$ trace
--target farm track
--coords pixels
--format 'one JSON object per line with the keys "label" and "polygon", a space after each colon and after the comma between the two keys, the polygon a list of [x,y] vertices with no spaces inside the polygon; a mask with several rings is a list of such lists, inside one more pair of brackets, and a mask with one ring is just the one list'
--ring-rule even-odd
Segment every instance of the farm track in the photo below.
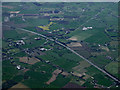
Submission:
{"label": "farm track", "polygon": [[97,16],[100,14],[101,14],[101,13],[104,9],[101,10],[101,11],[96,14],[92,17],[82,24],[77,28],[75,30],[79,29],[81,27],[87,23],[92,20]]}

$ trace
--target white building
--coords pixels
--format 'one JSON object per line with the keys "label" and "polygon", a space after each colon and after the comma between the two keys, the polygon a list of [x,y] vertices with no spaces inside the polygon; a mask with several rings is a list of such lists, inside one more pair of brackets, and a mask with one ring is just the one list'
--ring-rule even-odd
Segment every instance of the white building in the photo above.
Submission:
{"label": "white building", "polygon": [[87,30],[87,28],[85,27],[83,27],[83,30]]}
{"label": "white building", "polygon": [[15,15],[14,14],[10,14],[10,18],[14,17]]}
{"label": "white building", "polygon": [[83,29],[84,31],[89,29],[93,29],[93,27],[83,27],[82,31]]}
{"label": "white building", "polygon": [[36,37],[38,38],[33,38],[36,40],[40,40],[40,37]]}
{"label": "white building", "polygon": [[19,71],[21,68],[21,66],[19,65],[16,67]]}
{"label": "white building", "polygon": [[40,48],[41,51],[45,50],[45,48]]}
{"label": "white building", "polygon": [[4,22],[8,22],[9,21],[9,17],[5,17],[4,20]]}

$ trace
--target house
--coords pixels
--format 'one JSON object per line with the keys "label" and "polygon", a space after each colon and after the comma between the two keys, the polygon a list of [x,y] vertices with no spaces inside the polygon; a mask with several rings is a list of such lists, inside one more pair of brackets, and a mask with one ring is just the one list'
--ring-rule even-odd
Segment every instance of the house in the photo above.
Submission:
{"label": "house", "polygon": [[10,11],[10,13],[17,14],[21,11]]}
{"label": "house", "polygon": [[14,17],[15,15],[14,14],[10,14],[10,18]]}
{"label": "house", "polygon": [[19,71],[21,68],[21,66],[19,65],[16,67]]}
{"label": "house", "polygon": [[45,12],[44,16],[50,16],[50,14],[46,13]]}
{"label": "house", "polygon": [[82,30],[87,30],[86,26],[85,28],[84,26]]}
{"label": "house", "polygon": [[51,33],[53,32],[49,32],[47,33]]}
{"label": "house", "polygon": [[10,18],[17,16],[17,14],[21,11],[9,11],[10,15]]}
{"label": "house", "polygon": [[36,37],[38,38],[33,38],[36,40],[40,40],[40,37]]}
{"label": "house", "polygon": [[48,61],[47,59],[46,63],[50,63],[49,59]]}
{"label": "house", "polygon": [[93,29],[93,27],[83,27],[82,31],[83,29],[84,31],[89,29]]}
{"label": "house", "polygon": [[48,50],[44,48],[40,48],[41,51],[46,51]]}
{"label": "house", "polygon": [[9,17],[5,17],[4,20],[4,22],[6,22],[10,21]]}
{"label": "house", "polygon": [[85,10],[86,9],[82,9],[83,13]]}
{"label": "house", "polygon": [[98,44],[99,47],[102,45]]}

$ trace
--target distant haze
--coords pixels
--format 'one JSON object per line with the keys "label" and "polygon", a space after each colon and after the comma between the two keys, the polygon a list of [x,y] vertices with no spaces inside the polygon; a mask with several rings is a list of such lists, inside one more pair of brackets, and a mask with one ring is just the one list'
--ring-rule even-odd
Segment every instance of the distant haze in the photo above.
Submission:
{"label": "distant haze", "polygon": [[25,2],[30,2],[34,1],[43,2],[119,2],[120,0],[2,0],[2,2],[22,2],[20,1]]}

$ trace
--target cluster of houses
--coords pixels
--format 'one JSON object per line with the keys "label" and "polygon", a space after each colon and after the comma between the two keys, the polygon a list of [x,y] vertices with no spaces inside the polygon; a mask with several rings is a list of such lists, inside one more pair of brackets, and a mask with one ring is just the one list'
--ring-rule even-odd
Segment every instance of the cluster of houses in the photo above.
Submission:
{"label": "cluster of houses", "polygon": [[16,40],[18,41],[10,42],[8,46],[15,46],[18,45],[16,46],[21,45],[25,45],[25,42],[22,40]]}
{"label": "cluster of houses", "polygon": [[4,17],[4,22],[6,22],[10,21],[10,18],[15,17],[16,17],[19,12],[20,14],[20,11],[11,11],[7,12],[10,14],[8,14],[9,16]]}
{"label": "cluster of houses", "polygon": [[26,43],[22,40],[18,40],[17,42],[16,40],[16,44],[19,45],[24,45]]}
{"label": "cluster of houses", "polygon": [[11,11],[9,12],[10,14],[10,18],[17,16],[18,13],[19,15],[20,11]]}

